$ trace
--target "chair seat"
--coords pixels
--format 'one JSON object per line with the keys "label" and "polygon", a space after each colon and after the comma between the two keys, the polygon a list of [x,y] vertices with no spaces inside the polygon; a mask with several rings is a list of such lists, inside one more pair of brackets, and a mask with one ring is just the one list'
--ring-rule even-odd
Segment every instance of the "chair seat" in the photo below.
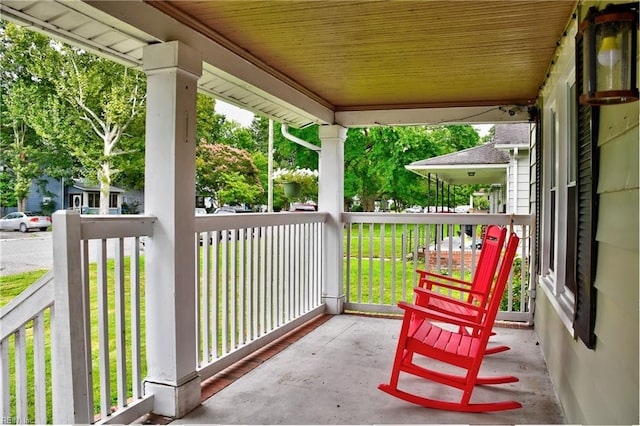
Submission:
{"label": "chair seat", "polygon": [[436,359],[444,360],[451,364],[466,368],[477,355],[480,344],[480,339],[457,332],[453,332],[442,328],[428,321],[422,321],[415,332],[409,337],[406,348],[412,352]]}

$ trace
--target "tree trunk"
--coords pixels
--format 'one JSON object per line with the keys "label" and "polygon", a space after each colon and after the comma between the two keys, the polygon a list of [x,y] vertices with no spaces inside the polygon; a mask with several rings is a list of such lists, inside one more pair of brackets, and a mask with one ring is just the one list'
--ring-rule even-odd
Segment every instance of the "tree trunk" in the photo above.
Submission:
{"label": "tree trunk", "polygon": [[99,177],[100,189],[100,206],[99,213],[102,215],[108,215],[109,213],[110,186],[111,182],[111,174],[110,163],[107,161],[102,164],[102,168],[101,173]]}

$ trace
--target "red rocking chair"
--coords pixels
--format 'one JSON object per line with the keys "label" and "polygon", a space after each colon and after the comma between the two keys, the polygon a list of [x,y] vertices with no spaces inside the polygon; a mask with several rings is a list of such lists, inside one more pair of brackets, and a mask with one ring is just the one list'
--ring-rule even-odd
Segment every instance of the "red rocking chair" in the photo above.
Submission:
{"label": "red rocking chair", "polygon": [[[415,304],[447,315],[452,315],[473,322],[480,322],[486,312],[488,297],[495,275],[506,235],[507,230],[496,225],[490,225],[486,231],[473,280],[469,282],[452,277],[421,270],[416,271],[420,276],[418,286],[415,290],[416,295]],[[488,348],[486,354],[492,354],[508,350],[508,346],[501,345]],[[457,298],[442,294],[438,289],[446,289],[460,292],[463,297]],[[468,331],[462,326],[459,330],[463,333]]]}
{"label": "red rocking chair", "polygon": [[[486,351],[488,342],[520,239],[513,232],[509,238],[495,284],[489,296],[488,307],[480,322],[470,321],[402,301],[397,305],[405,311],[389,384],[380,384],[378,388],[391,395],[422,406],[439,409],[468,412],[482,412],[512,409],[523,407],[516,401],[477,403],[470,402],[475,385],[485,385],[518,382],[516,376],[478,377],[481,364]],[[461,390],[462,396],[459,402],[428,398],[398,389],[400,372],[406,373]],[[457,375],[440,372],[414,363],[414,355],[418,355],[466,370],[465,375]],[[448,330],[431,321],[450,323],[460,328],[472,329],[472,333]]]}

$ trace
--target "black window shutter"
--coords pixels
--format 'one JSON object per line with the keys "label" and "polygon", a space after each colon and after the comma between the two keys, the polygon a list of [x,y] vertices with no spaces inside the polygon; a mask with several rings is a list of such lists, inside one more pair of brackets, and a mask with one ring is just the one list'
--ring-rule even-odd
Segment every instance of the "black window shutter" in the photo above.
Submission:
{"label": "black window shutter", "polygon": [[530,177],[535,179],[536,184],[535,191],[535,247],[536,271],[537,275],[540,275],[541,271],[540,245],[541,227],[542,203],[542,170],[543,166],[542,145],[542,112],[540,109],[536,109],[535,113],[536,131],[535,139],[536,143],[535,152],[535,161],[536,165],[535,170],[535,176]]}
{"label": "black window shutter", "polygon": [[[577,150],[578,167],[577,174],[577,231],[576,262],[576,285],[577,289],[574,324],[574,328],[578,336],[588,348],[595,348],[595,340],[596,290],[594,284],[596,267],[597,245],[595,241],[598,206],[597,182],[599,166],[599,156],[597,143],[599,122],[599,108],[586,105],[582,105],[578,103],[577,133],[578,137]],[[576,81],[578,89],[576,93],[577,98],[583,91],[583,76],[582,37],[579,33],[576,39]]]}

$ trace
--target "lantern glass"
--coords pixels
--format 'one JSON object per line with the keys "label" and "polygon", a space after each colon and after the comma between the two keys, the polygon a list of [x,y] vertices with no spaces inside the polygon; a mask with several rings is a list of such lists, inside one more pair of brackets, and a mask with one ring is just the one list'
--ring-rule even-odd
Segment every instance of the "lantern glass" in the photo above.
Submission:
{"label": "lantern glass", "polygon": [[610,13],[601,12],[583,25],[583,61],[584,84],[581,102],[585,104],[600,105],[623,103],[638,100],[638,90],[636,86],[636,61],[637,42],[634,31],[636,24],[636,14],[632,12],[616,12]]}

